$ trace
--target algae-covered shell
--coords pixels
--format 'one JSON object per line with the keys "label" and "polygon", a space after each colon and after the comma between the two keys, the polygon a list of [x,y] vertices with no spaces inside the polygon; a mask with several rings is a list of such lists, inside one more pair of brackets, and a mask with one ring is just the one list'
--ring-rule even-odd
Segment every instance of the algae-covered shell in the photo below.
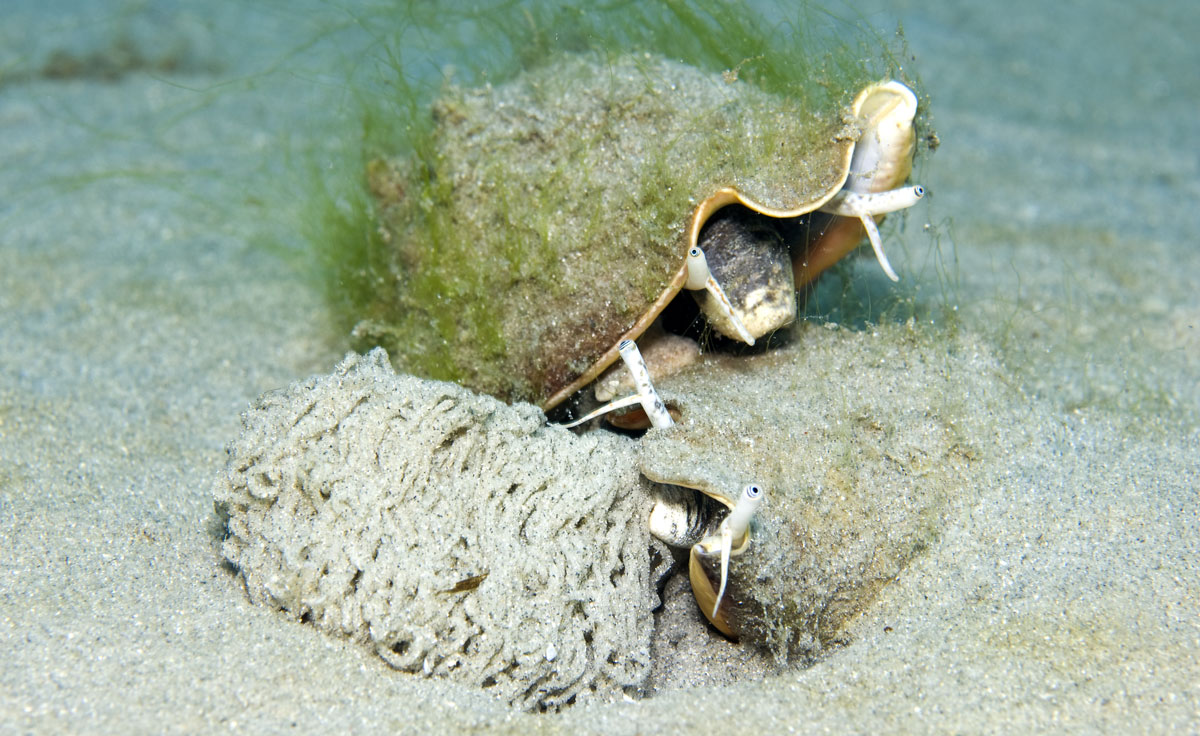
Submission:
{"label": "algae-covered shell", "polygon": [[[976,443],[966,405],[930,402],[930,395],[954,396],[962,378],[945,371],[945,344],[895,337],[902,327],[892,327],[886,354],[872,354],[883,341],[866,333],[808,328],[802,339],[777,350],[750,356],[708,355],[696,365],[655,385],[663,399],[679,407],[682,419],[671,427],[651,430],[641,439],[639,465],[644,476],[658,484],[693,489],[716,501],[702,539],[691,546],[689,577],[700,609],[718,629],[742,642],[769,647],[780,657],[815,654],[840,637],[845,626],[939,534],[951,509],[971,493]],[[721,596],[720,507],[734,508],[748,483],[759,485],[765,497],[744,535],[734,535],[726,560],[726,581]],[[666,525],[651,515],[653,533]]]}
{"label": "algae-covered shell", "polygon": [[596,55],[564,56],[500,85],[474,89],[448,88],[432,108],[436,123],[428,149],[412,159],[374,162],[368,173],[386,246],[375,309],[358,326],[356,334],[386,346],[401,370],[456,382],[510,401],[524,400],[550,408],[586,384],[616,359],[618,342],[639,337],[686,283],[686,256],[714,211],[736,203],[772,217],[795,217],[819,208],[844,186],[861,127],[855,116],[863,95],[850,108],[806,109],[799,101],[648,54],[602,59]]}

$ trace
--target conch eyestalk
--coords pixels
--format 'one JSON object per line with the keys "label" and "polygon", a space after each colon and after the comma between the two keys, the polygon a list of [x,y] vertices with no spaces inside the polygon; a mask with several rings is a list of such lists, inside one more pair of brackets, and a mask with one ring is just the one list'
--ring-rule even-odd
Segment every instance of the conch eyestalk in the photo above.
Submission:
{"label": "conch eyestalk", "polygon": [[635,394],[610,402],[572,422],[562,425],[566,428],[574,427],[595,418],[616,410],[640,404],[645,412],[652,426],[656,428],[670,427],[674,422],[654,387],[646,363],[634,341],[626,338],[619,343],[618,351],[632,377],[636,390]]}
{"label": "conch eyestalk", "polygon": [[759,486],[751,484],[746,486],[730,514],[724,520],[723,524],[729,531],[731,539],[743,540],[748,530],[751,519],[764,498],[763,490]]}
{"label": "conch eyestalk", "polygon": [[757,485],[752,484],[745,487],[733,509],[722,523],[720,529],[720,544],[721,566],[720,584],[710,617],[715,619],[727,584],[729,558],[732,552],[732,544],[735,539],[739,541],[739,548],[743,547],[750,521],[763,498],[763,493]]}
{"label": "conch eyestalk", "polygon": [[654,428],[664,428],[672,425],[673,421],[657,392],[653,387],[647,366],[634,340],[624,339],[618,346],[619,352],[634,380],[637,391],[637,397]]}
{"label": "conch eyestalk", "polygon": [[898,281],[899,277],[892,268],[882,248],[882,241],[874,216],[880,215],[911,207],[924,196],[924,188],[918,185],[876,193],[860,193],[845,188],[820,209],[825,212],[859,219],[865,230],[879,264],[892,281]]}
{"label": "conch eyestalk", "polygon": [[752,347],[756,340],[738,316],[725,292],[710,271],[703,249],[693,245],[689,250],[686,262],[687,270],[686,289],[691,290],[705,289],[714,300],[715,308],[726,321],[732,326],[737,338]]}
{"label": "conch eyestalk", "polygon": [[765,491],[755,483],[744,487],[730,511],[714,533],[710,534],[691,548],[689,571],[694,595],[701,609],[713,625],[727,636],[736,637],[736,632],[721,607],[728,583],[730,558],[745,551],[750,542],[749,536],[750,522],[765,497]]}

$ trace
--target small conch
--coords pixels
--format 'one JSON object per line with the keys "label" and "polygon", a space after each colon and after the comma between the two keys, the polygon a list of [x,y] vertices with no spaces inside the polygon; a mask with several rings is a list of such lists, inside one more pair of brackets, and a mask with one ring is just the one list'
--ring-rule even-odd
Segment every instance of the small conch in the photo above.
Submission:
{"label": "small conch", "polygon": [[[959,443],[976,441],[953,428],[966,420],[911,396],[917,386],[945,389],[954,383],[939,383],[942,343],[911,349],[903,365],[866,359],[875,347],[870,334],[809,330],[805,340],[752,356],[707,355],[694,367],[658,383],[655,390],[681,414],[674,426],[649,430],[642,438],[637,459],[643,477],[676,493],[693,492],[691,506],[664,495],[664,508],[654,510],[651,532],[669,544],[687,543],[690,582],[701,611],[716,629],[744,644],[768,648],[778,660],[815,654],[842,639],[845,629],[910,562],[932,544],[971,477]],[[864,396],[860,386],[884,383],[893,390]],[[698,525],[705,530],[698,541],[688,537]],[[696,505],[710,520],[694,521]]]}

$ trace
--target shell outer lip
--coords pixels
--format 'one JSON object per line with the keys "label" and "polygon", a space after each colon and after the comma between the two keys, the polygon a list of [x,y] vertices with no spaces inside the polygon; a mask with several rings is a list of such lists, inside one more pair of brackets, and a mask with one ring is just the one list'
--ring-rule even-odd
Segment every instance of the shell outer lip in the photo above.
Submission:
{"label": "shell outer lip", "polygon": [[[719,570],[719,563],[716,559],[720,552],[713,553],[705,544],[706,540],[702,540],[692,547],[689,556],[689,574],[693,595],[705,618],[724,635],[736,641],[739,637],[737,627],[729,615],[741,605],[736,595],[727,587],[719,603],[713,578],[709,574],[709,561]],[[730,558],[738,556],[748,549],[750,533],[746,533],[740,544],[730,549]]]}
{"label": "shell outer lip", "polygon": [[[799,217],[819,209],[843,189],[849,176],[856,142],[846,147],[837,180],[820,196],[791,209],[770,207],[743,194],[733,187],[721,187],[701,202],[692,212],[680,250],[682,263],[667,287],[634,324],[614,340],[611,346],[578,377],[552,394],[539,404],[543,411],[548,411],[591,383],[619,357],[618,345],[624,340],[636,340],[647,330],[654,320],[675,297],[687,282],[686,252],[697,245],[701,228],[716,211],[731,204],[739,204],[760,214],[779,219]],[[863,106],[874,90],[889,83],[885,81],[868,85],[857,94],[851,105],[850,114],[856,118],[861,117]]]}

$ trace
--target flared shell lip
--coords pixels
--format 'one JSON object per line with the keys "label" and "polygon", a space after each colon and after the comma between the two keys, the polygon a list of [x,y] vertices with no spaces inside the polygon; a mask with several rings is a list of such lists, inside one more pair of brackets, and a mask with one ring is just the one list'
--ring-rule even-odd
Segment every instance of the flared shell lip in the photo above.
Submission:
{"label": "flared shell lip", "polygon": [[[707,567],[710,564],[720,567],[720,553],[714,553],[706,543],[707,538],[692,546],[689,555],[689,577],[695,598],[705,616],[720,632],[733,639],[737,639],[739,635],[735,622],[730,620],[729,612],[737,606],[736,586],[731,590],[728,586],[714,617],[711,613],[716,603],[718,591]],[[749,548],[751,535],[749,529],[739,543],[730,549],[730,557],[738,557]]]}
{"label": "flared shell lip", "polygon": [[[548,411],[591,383],[619,357],[618,346],[624,340],[635,340],[639,338],[680,291],[687,279],[686,253],[697,244],[702,227],[715,212],[729,205],[739,204],[759,214],[778,219],[794,218],[816,211],[837,194],[845,185],[850,173],[852,159],[857,141],[846,147],[840,166],[841,170],[835,183],[818,196],[793,208],[779,208],[770,206],[743,194],[733,187],[720,187],[695,207],[689,219],[680,253],[680,267],[666,288],[631,328],[617,337],[612,344],[585,372],[541,402],[541,409]],[[851,105],[850,114],[857,119],[862,118],[862,108],[875,90],[889,83],[884,81],[867,85],[856,96]],[[702,489],[697,489],[729,505],[729,501]]]}
{"label": "flared shell lip", "polygon": [[717,616],[710,615],[716,601],[717,592],[714,588],[712,582],[703,566],[704,560],[697,557],[696,546],[689,556],[689,580],[691,584],[694,596],[701,610],[711,623],[726,636],[737,640],[738,634],[726,615],[726,607],[733,605],[732,597],[727,594],[717,611]]}

